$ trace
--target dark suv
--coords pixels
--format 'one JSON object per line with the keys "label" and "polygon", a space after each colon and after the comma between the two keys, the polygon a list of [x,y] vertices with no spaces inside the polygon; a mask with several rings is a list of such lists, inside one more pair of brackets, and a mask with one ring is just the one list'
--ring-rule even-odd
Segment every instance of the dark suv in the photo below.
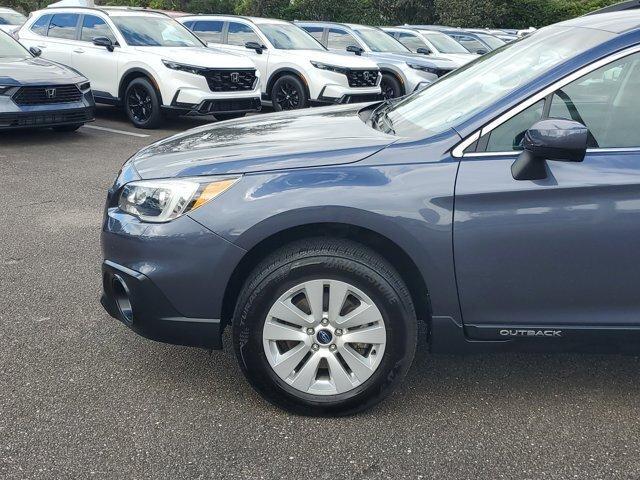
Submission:
{"label": "dark suv", "polygon": [[581,350],[637,351],[640,337],[640,130],[637,125],[640,108],[640,11],[588,16],[544,28],[449,74],[422,91],[402,99],[365,106],[339,106],[220,123],[179,134],[143,149],[124,165],[108,196],[102,236],[104,307],[137,333],[166,342],[220,349],[222,330],[231,325],[235,352],[245,375],[262,395],[282,407],[306,414],[347,414],[367,408],[385,397],[407,372],[416,348],[418,322],[425,322],[431,350],[441,352],[477,352],[501,350]]}
{"label": "dark suv", "polygon": [[23,128],[51,127],[59,131],[75,131],[85,123],[93,120],[95,105],[89,81],[77,72],[59,64],[37,58],[40,54],[40,49],[32,48],[30,52],[7,34],[0,30],[0,130]]}

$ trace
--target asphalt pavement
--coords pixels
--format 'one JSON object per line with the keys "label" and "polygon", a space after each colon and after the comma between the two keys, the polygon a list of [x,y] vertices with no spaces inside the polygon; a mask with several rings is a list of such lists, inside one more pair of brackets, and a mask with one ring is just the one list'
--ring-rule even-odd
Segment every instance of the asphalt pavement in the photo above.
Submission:
{"label": "asphalt pavement", "polygon": [[564,479],[640,479],[640,358],[631,356],[547,355],[478,355],[459,357],[429,355],[423,337],[407,380],[391,398],[369,412],[350,418],[320,419],[292,416],[266,403],[248,386],[237,367],[227,332],[223,352],[164,345],[141,338],[110,318],[98,303],[101,288],[99,234],[104,196],[123,162],[137,150],[155,140],[207,121],[179,119],[156,131],[135,130],[115,108],[99,108],[96,122],[71,134],[48,131],[0,133],[0,479],[229,479]]}

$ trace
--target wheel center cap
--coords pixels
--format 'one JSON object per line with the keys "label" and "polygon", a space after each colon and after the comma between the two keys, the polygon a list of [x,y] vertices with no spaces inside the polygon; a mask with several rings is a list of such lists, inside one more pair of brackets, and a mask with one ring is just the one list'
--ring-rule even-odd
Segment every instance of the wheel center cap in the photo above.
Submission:
{"label": "wheel center cap", "polygon": [[330,344],[333,338],[333,334],[330,331],[326,329],[322,329],[317,332],[316,336],[318,343],[325,345]]}

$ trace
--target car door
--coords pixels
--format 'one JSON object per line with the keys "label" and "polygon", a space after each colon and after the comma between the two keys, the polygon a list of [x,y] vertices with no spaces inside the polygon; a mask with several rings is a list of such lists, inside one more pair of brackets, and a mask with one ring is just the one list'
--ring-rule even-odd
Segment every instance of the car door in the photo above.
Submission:
{"label": "car door", "polygon": [[80,16],[79,14],[68,12],[70,13],[57,13],[53,15],[49,23],[47,32],[46,49],[43,50],[42,56],[47,59],[60,63],[67,66],[71,66],[71,52],[76,42],[78,24]]}
{"label": "car door", "polygon": [[[269,58],[272,53],[260,35],[249,25],[241,22],[229,21],[226,30],[226,38],[225,45],[228,51],[246,56],[252,59],[260,71],[262,80],[262,90],[265,91],[267,80],[270,74]],[[255,50],[249,49],[245,46],[247,42],[255,42],[266,47],[260,54]]]}
{"label": "car door", "polygon": [[[637,113],[640,109],[640,53],[633,53],[613,61],[559,88],[495,128],[489,126],[488,131],[462,156],[455,188],[454,253],[460,304],[467,333],[476,338],[493,338],[513,332],[509,327],[554,327],[569,331],[609,328],[619,330],[640,325],[640,268],[640,131],[637,127]],[[547,161],[547,178],[540,180],[514,180],[511,171],[524,131],[539,119],[548,117],[566,118],[584,123],[590,131],[589,147],[584,161],[577,163]]]}
{"label": "car door", "polygon": [[90,79],[95,97],[111,99],[118,97],[118,71],[120,51],[120,46],[114,47],[112,51],[103,46],[97,46],[92,43],[94,38],[101,37],[107,37],[116,45],[117,39],[114,33],[104,19],[96,15],[85,15],[81,17],[79,38],[74,44],[71,51],[72,66]]}

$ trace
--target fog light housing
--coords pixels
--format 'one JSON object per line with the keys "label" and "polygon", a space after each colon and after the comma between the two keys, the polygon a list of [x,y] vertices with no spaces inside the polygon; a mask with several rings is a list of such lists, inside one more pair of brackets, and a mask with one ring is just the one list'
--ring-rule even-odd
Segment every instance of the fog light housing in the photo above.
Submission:
{"label": "fog light housing", "polygon": [[113,275],[111,283],[111,287],[114,301],[116,305],[122,321],[128,325],[132,325],[134,320],[132,305],[130,299],[130,292],[124,280],[118,275]]}

